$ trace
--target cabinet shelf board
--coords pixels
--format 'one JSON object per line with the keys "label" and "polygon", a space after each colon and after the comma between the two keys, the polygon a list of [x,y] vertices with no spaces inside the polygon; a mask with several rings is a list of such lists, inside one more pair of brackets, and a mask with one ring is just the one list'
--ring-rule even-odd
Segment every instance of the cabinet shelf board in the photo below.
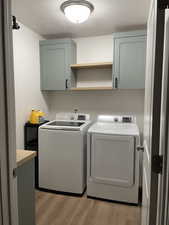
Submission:
{"label": "cabinet shelf board", "polygon": [[73,69],[87,69],[88,67],[88,69],[92,68],[90,69],[95,68],[112,68],[112,62],[102,62],[98,63],[91,63],[77,64],[73,64],[69,66]]}
{"label": "cabinet shelf board", "polygon": [[96,90],[111,90],[114,88],[110,87],[106,87],[102,86],[104,87],[83,87],[71,88],[71,91],[82,91],[85,90],[83,91]]}

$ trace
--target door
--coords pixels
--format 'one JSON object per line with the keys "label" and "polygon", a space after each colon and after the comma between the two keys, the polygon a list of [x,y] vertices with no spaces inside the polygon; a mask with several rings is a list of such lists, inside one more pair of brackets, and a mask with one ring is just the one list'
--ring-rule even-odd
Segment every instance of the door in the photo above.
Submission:
{"label": "door", "polygon": [[142,213],[142,225],[157,225],[157,218],[158,210],[157,212],[158,190],[158,173],[160,172],[159,153],[160,127],[161,101],[161,88],[163,56],[164,25],[164,10],[160,9],[159,1],[157,5],[157,0],[152,0],[149,15],[147,27],[147,48],[146,71],[145,94],[145,103],[144,126],[144,142],[143,165],[143,190]]}
{"label": "door", "polygon": [[145,84],[145,75],[146,43],[146,36],[133,36],[129,37],[117,38],[115,41],[115,76],[117,77],[118,81],[118,88],[123,89],[143,89]]}
{"label": "door", "polygon": [[98,183],[106,184],[110,184],[115,186],[124,187],[128,188],[133,186],[134,182],[135,166],[135,145],[133,136],[116,136],[108,135],[94,134],[92,135],[91,158],[91,176],[94,181]]}
{"label": "door", "polygon": [[65,79],[66,73],[66,56],[67,58],[66,45],[61,43],[60,44],[56,44],[52,45],[53,44],[44,45],[40,45],[40,51],[41,75],[41,89],[44,90],[65,90],[66,88],[66,77]]}
{"label": "door", "polygon": [[18,220],[17,197],[17,178],[13,176],[13,172],[16,167],[16,148],[15,123],[15,110],[14,87],[13,60],[12,47],[12,35],[11,12],[11,4],[10,0],[2,0],[0,3],[0,119],[0,181],[0,211],[0,224],[5,225],[18,225]]}
{"label": "door", "polygon": [[159,193],[159,197],[158,195],[159,200],[158,207],[158,224],[161,225],[168,225],[169,223],[169,170],[169,81],[168,77],[169,73],[169,9],[165,9],[165,20],[164,41],[164,53],[163,68],[162,89],[162,97],[161,116],[161,120],[160,141],[160,153],[163,157],[163,170],[162,174],[159,175],[160,181],[159,188],[160,186]]}

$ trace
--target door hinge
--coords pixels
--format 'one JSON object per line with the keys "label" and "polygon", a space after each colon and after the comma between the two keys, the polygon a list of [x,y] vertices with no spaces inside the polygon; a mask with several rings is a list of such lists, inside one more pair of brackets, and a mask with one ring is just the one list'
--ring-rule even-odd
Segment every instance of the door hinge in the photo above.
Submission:
{"label": "door hinge", "polygon": [[137,151],[141,151],[144,152],[144,146],[137,146],[136,150],[137,148]]}
{"label": "door hinge", "polygon": [[161,155],[155,155],[154,157],[153,155],[152,162],[152,171],[158,174],[161,174],[162,173],[163,165],[163,156]]}
{"label": "door hinge", "polygon": [[169,8],[169,0],[158,0],[158,7],[160,10],[164,10],[168,8]]}
{"label": "door hinge", "polygon": [[13,177],[16,178],[18,174],[18,168],[14,168],[13,171]]}

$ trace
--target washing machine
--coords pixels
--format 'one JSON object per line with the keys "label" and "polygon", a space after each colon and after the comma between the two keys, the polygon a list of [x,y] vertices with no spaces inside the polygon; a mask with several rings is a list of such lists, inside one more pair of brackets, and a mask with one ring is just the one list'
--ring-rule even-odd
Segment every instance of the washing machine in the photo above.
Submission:
{"label": "washing machine", "polygon": [[99,115],[97,121],[88,129],[87,146],[87,196],[122,202],[138,204],[139,192],[140,168],[139,157],[140,157],[139,153],[136,149],[136,146],[140,144],[140,136],[138,127],[136,123],[136,118],[133,116],[115,116]]}
{"label": "washing machine", "polygon": [[83,193],[86,186],[86,180],[87,174],[86,175],[87,140],[87,131],[91,123],[89,119],[91,118],[88,114],[76,113],[77,114],[69,113],[56,113],[56,119],[39,127],[39,187],[48,190],[70,193],[81,194]]}

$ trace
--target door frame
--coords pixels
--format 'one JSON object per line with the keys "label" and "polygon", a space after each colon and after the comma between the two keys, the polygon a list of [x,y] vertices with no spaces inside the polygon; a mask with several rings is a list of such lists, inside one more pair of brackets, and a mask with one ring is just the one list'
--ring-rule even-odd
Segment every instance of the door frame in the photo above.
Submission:
{"label": "door frame", "polygon": [[[148,113],[148,118],[146,118],[147,115],[145,113],[145,122],[147,121],[147,125],[144,130],[145,136],[144,147],[145,151],[143,156],[146,160],[147,164],[143,162],[143,168],[148,169],[146,171],[148,175],[149,182],[147,182],[147,187],[149,194],[145,202],[145,206],[143,201],[144,210],[148,213],[146,215],[143,210],[142,219],[142,224],[145,223],[148,225],[157,225],[157,217],[159,213],[159,210],[157,206],[159,201],[158,197],[159,187],[159,174],[161,171],[160,163],[156,162],[161,159],[159,148],[160,146],[160,137],[161,115],[161,100],[162,82],[163,60],[164,38],[164,23],[165,13],[164,4],[168,0],[152,0],[149,14],[148,23],[148,35],[149,35],[147,40],[152,42],[152,47],[146,46],[148,47],[147,52],[151,50],[152,52],[151,58],[153,63],[147,64],[147,69],[150,68],[146,72],[150,80],[147,81],[147,85],[150,81],[150,83],[147,87],[146,92],[147,90],[146,96],[152,96],[147,101],[147,103],[145,98],[145,106],[150,106]],[[143,185],[145,180],[145,173],[144,171],[143,178]],[[145,196],[145,187],[143,193],[143,200]],[[150,150],[148,152],[147,146]],[[145,107],[145,112],[147,112]]]}
{"label": "door frame", "polygon": [[[168,7],[166,7],[165,14],[165,25],[164,40],[164,56],[163,67],[162,94],[161,115],[161,120],[160,141],[160,153],[163,157],[163,167],[162,174],[159,175],[159,183],[158,204],[158,224],[161,225],[167,225],[169,221],[169,81],[168,77],[169,73],[169,61],[168,63],[169,55],[169,50],[168,46],[169,37],[168,33],[169,29],[169,11]],[[168,3],[169,5],[169,0]]]}
{"label": "door frame", "polygon": [[13,56],[12,35],[12,23],[11,4],[11,0],[1,0],[0,3],[0,119],[0,181],[0,187],[1,211],[0,213],[2,225],[18,225],[18,218],[17,195],[17,177],[14,177],[13,172],[16,167],[16,135],[15,112],[15,106],[14,83]]}
{"label": "door frame", "polygon": [[159,174],[154,170],[156,170],[154,162],[154,156],[155,158],[158,154],[159,156],[159,151],[160,139],[159,141],[160,133],[161,103],[162,78],[163,63],[163,59],[164,37],[164,24],[165,14],[164,9],[161,8],[161,1],[157,0],[156,22],[155,49],[155,59],[154,76],[153,97],[153,99],[155,99],[153,106],[153,118],[152,129],[153,133],[151,143],[151,152],[152,154],[151,159],[152,163],[151,168],[152,172],[151,177],[150,198],[150,205],[149,224],[151,225],[155,225],[157,221],[158,210],[157,206],[158,198],[158,194],[159,188],[153,188],[155,187],[159,187]]}

